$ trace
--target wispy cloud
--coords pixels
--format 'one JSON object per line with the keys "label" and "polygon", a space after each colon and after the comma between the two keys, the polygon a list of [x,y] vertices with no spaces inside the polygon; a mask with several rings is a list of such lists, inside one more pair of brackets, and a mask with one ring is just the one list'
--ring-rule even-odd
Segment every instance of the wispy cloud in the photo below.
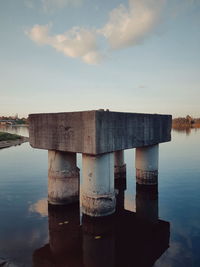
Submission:
{"label": "wispy cloud", "polygon": [[[50,35],[50,25],[36,25],[26,33],[34,41],[39,44],[43,44],[50,45],[58,51],[69,57],[79,58],[86,63],[91,64],[96,64],[100,62],[103,57],[103,51],[100,51],[98,44],[99,37],[104,38],[109,47],[109,51],[137,45],[143,42],[147,38],[154,33],[154,29],[159,25],[163,8],[164,8],[165,0],[129,0],[127,7],[121,4],[110,12],[108,21],[99,29],[88,29],[81,27],[74,27],[64,33],[56,35]],[[62,7],[69,4],[74,0],[41,0],[45,9],[47,9],[55,5],[58,7]]]}
{"label": "wispy cloud", "polygon": [[79,27],[74,27],[68,31],[62,34],[54,35],[50,35],[50,25],[35,25],[32,29],[26,32],[31,39],[38,44],[43,45],[50,45],[58,51],[69,57],[76,58],[81,58],[85,63],[92,64],[96,64],[100,62],[102,56],[98,49],[95,31],[89,30]]}
{"label": "wispy cloud", "polygon": [[136,45],[144,41],[144,39],[148,37],[153,31],[155,27],[158,23],[161,15],[161,12],[165,2],[165,0],[129,0],[129,5],[130,6],[126,7],[122,4],[110,12],[109,21],[105,25],[99,32],[104,35],[113,49],[119,49],[125,47]]}

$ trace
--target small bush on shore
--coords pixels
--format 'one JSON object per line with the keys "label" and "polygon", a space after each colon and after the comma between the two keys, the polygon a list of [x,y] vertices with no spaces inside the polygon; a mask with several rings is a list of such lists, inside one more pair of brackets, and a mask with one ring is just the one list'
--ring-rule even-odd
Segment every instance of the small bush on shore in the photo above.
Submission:
{"label": "small bush on shore", "polygon": [[14,140],[21,139],[21,136],[14,134],[12,134],[4,132],[0,132],[0,141],[5,141]]}

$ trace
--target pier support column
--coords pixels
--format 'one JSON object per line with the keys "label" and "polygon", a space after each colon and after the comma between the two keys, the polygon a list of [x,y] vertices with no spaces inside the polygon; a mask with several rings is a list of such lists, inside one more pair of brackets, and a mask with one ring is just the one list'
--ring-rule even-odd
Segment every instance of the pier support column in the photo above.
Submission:
{"label": "pier support column", "polygon": [[61,205],[73,203],[79,201],[79,169],[76,165],[76,153],[72,153],[50,150],[48,152],[48,203],[56,205]]}
{"label": "pier support column", "polygon": [[115,212],[115,203],[114,178],[114,158],[113,153],[103,154],[94,156],[86,154],[82,154],[82,163],[83,181],[81,193],[82,209],[83,213],[87,214],[87,215],[96,217],[105,216],[111,214]]}
{"label": "pier support column", "polygon": [[121,150],[114,152],[114,169],[115,177],[116,179],[122,177],[126,176],[126,165],[124,161],[124,150]]}
{"label": "pier support column", "polygon": [[157,184],[158,180],[158,163],[159,145],[157,144],[153,145],[144,147],[136,148],[136,181],[138,184],[147,185],[153,185]]}

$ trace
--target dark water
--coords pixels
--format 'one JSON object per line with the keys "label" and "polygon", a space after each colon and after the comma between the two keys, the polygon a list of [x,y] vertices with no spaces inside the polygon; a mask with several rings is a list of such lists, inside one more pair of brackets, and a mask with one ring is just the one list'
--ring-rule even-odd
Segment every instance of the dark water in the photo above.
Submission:
{"label": "dark water", "polygon": [[[79,208],[75,206],[66,208],[48,208],[46,199],[47,193],[47,151],[32,149],[28,143],[15,147],[0,150],[0,259],[4,258],[9,259],[10,265],[5,266],[27,266],[44,267],[59,266],[111,267],[148,266],[177,267],[200,266],[200,130],[192,129],[190,133],[173,131],[172,136],[172,142],[160,145],[158,195],[156,189],[151,192],[144,192],[139,187],[136,192],[134,162],[134,150],[126,151],[125,158],[127,166],[127,184],[118,185],[118,203],[116,215],[102,220],[92,220],[83,216],[80,223]],[[24,135],[28,133],[27,129],[23,127],[17,128],[4,130]],[[78,164],[81,169],[81,158],[79,154]],[[153,223],[157,218],[159,213],[159,219],[157,223]]]}

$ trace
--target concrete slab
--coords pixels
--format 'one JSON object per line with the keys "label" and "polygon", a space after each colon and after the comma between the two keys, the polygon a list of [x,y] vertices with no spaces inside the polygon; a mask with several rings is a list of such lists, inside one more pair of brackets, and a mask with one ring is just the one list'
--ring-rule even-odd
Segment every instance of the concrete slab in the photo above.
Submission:
{"label": "concrete slab", "polygon": [[121,150],[152,145],[164,142],[167,142],[171,140],[171,132],[172,116],[170,115],[131,113],[118,112],[98,110],[94,110],[90,111],[57,113],[33,114],[29,115],[30,131],[30,143],[32,147],[49,150],[56,150],[72,152],[76,152],[95,155],[105,153]]}

